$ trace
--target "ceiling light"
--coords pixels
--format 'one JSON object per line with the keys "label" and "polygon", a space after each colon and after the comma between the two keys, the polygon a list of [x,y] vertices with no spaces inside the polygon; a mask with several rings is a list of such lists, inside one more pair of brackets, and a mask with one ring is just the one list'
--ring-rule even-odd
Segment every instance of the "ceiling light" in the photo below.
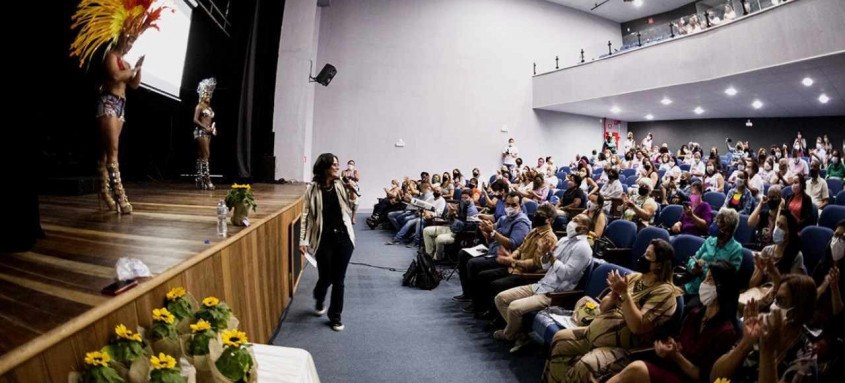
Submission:
{"label": "ceiling light", "polygon": [[731,86],[724,91],[726,95],[733,96],[737,94],[737,90]]}
{"label": "ceiling light", "polygon": [[672,100],[666,97],[664,97],[660,102],[664,105],[668,105],[672,103]]}
{"label": "ceiling light", "polygon": [[704,113],[704,109],[699,106],[697,106],[694,110],[695,113],[700,115],[700,114]]}
{"label": "ceiling light", "polygon": [[819,102],[823,103],[821,104],[825,104],[831,99],[825,94],[821,94],[818,98]]}
{"label": "ceiling light", "polygon": [[752,127],[753,125],[752,121],[749,119],[748,119],[745,124],[746,127]]}
{"label": "ceiling light", "polygon": [[802,81],[802,84],[807,87],[812,86],[814,82],[814,80],[813,79],[809,77],[805,77]]}
{"label": "ceiling light", "polygon": [[654,118],[655,117],[651,114],[648,114],[644,117],[648,120],[653,120]]}
{"label": "ceiling light", "polygon": [[634,0],[633,3],[634,6],[639,7],[643,5],[643,0]]}
{"label": "ceiling light", "polygon": [[609,110],[613,113],[619,113],[621,111],[619,107],[618,106],[614,106]]}
{"label": "ceiling light", "polygon": [[755,109],[759,109],[763,107],[763,103],[759,100],[754,100],[752,104],[752,107]]}

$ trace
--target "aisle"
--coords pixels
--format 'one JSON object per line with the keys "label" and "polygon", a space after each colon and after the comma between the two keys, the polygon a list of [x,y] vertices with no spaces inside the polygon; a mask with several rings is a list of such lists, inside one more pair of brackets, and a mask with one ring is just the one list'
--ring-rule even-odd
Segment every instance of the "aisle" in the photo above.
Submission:
{"label": "aisle", "polygon": [[[433,292],[401,287],[402,273],[350,264],[346,280],[346,295],[343,319],[346,329],[338,334],[330,329],[326,317],[318,318],[312,315],[314,302],[311,293],[317,278],[316,270],[310,267],[305,270],[297,292],[281,327],[281,331],[273,343],[277,345],[304,348],[312,353],[322,381],[327,383],[344,382],[538,382],[543,366],[543,356],[536,349],[516,355],[508,354],[510,344],[493,340],[489,332],[485,331],[483,322],[461,311],[459,304],[449,298],[461,292],[457,275],[450,281],[443,281]],[[372,231],[364,225],[364,216],[360,216],[356,225],[357,247],[351,261],[404,270],[411,261],[415,250],[400,246],[385,246],[384,242],[391,238],[388,231]]]}

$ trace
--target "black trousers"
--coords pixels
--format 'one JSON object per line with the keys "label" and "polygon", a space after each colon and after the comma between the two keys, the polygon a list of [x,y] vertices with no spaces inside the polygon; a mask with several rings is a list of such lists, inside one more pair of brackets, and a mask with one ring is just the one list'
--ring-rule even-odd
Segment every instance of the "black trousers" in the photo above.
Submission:
{"label": "black trousers", "polygon": [[497,263],[495,257],[478,256],[474,258],[465,251],[461,251],[459,259],[459,275],[464,296],[473,297],[475,293],[475,289],[478,285],[476,281],[479,273],[486,270],[506,267]]}
{"label": "black trousers", "polygon": [[325,299],[329,286],[332,286],[332,290],[328,312],[328,318],[333,321],[340,321],[343,308],[344,290],[344,284],[346,272],[354,247],[345,228],[324,231],[321,235],[320,245],[315,256],[318,267],[318,280],[314,289],[313,294],[316,301],[322,304]]}
{"label": "black trousers", "polygon": [[509,276],[507,265],[501,265],[497,263],[497,267],[492,267],[481,271],[469,282],[473,284],[472,291],[474,292],[472,296],[473,301],[473,305],[476,311],[482,312],[492,307],[492,300],[489,298],[491,293],[490,287],[493,282]]}

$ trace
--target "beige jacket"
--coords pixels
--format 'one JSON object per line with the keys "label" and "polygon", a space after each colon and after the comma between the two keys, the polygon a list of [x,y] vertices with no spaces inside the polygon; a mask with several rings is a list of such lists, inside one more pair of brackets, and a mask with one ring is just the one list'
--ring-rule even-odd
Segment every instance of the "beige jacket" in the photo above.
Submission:
{"label": "beige jacket", "polygon": [[[312,182],[307,187],[304,198],[304,204],[302,216],[300,223],[300,245],[307,245],[311,254],[316,254],[320,242],[322,230],[322,194],[319,186]],[[342,219],[348,233],[351,242],[355,247],[355,236],[351,220],[351,203],[346,189],[340,180],[335,180],[334,188],[338,195],[338,199],[342,213]]]}

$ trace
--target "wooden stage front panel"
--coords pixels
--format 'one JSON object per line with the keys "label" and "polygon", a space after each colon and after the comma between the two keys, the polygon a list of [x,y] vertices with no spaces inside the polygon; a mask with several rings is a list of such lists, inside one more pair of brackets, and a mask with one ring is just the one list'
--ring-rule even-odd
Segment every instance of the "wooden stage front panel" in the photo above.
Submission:
{"label": "wooden stage front panel", "polygon": [[[116,324],[123,323],[131,328],[151,325],[151,310],[162,305],[165,293],[172,287],[183,286],[198,298],[214,295],[227,302],[241,321],[240,328],[248,333],[251,340],[262,342],[268,341],[293,293],[292,256],[292,224],[301,216],[304,185],[253,184],[258,210],[250,216],[252,226],[245,228],[229,226],[229,237],[221,238],[216,235],[216,204],[228,190],[198,191],[186,184],[168,183],[126,185],[134,214],[123,216],[99,209],[97,195],[75,196],[42,196],[40,200],[41,222],[46,235],[28,252],[0,255],[0,343],[0,382],[66,382],[68,371],[80,369],[85,352],[99,349],[106,343]],[[100,295],[101,289],[114,281],[114,265],[120,257],[138,258],[149,266],[155,277],[116,297]]]}

